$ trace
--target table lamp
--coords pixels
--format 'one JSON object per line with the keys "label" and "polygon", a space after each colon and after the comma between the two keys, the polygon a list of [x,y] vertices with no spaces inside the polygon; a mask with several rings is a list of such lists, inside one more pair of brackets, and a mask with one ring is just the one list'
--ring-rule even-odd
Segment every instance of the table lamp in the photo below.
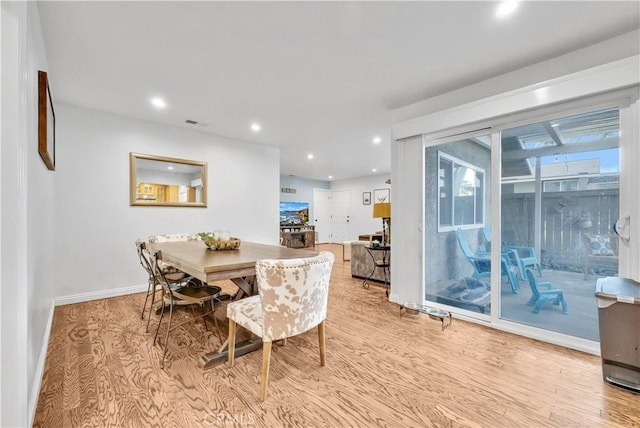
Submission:
{"label": "table lamp", "polygon": [[374,203],[373,208],[373,218],[382,218],[383,222],[383,240],[382,245],[385,246],[390,244],[390,228],[391,206],[391,202],[382,202],[380,203]]}

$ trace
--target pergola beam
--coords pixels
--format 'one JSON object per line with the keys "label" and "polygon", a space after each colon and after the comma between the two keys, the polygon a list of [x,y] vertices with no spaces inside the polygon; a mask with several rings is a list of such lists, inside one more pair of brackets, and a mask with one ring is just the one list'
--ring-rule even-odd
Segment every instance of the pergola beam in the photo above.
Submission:
{"label": "pergola beam", "polygon": [[553,127],[548,121],[543,123],[544,128],[552,139],[557,145],[562,146],[566,144],[566,142],[564,138],[560,133],[557,128],[558,127]]}
{"label": "pergola beam", "polygon": [[553,146],[548,146],[527,150],[517,150],[502,152],[502,160],[519,160],[537,157],[541,157],[557,155],[601,150],[615,148],[619,147],[619,137],[611,137],[588,143],[578,143]]}

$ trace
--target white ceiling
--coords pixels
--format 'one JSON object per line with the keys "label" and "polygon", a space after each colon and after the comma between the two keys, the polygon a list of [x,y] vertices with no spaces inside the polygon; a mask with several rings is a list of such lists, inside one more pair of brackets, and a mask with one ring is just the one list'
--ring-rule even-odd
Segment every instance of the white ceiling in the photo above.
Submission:
{"label": "white ceiling", "polygon": [[[639,28],[639,1],[618,2],[523,2],[512,17],[503,21],[494,17],[497,2],[42,2],[38,3],[54,102],[61,102],[281,148],[281,174],[321,180],[353,178],[390,171],[390,142],[391,110],[594,44]],[[163,96],[169,107],[160,112],[149,105],[151,96]],[[254,120],[262,124],[262,131],[254,134],[248,127]],[[205,127],[184,124],[187,119],[210,123]],[[379,146],[372,143],[373,136],[383,137]],[[311,151],[316,157],[310,161],[306,157]]]}

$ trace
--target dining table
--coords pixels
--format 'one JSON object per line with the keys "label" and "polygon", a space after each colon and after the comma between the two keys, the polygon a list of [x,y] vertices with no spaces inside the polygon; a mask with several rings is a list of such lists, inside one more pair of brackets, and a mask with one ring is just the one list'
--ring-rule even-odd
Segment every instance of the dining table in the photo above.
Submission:
{"label": "dining table", "polygon": [[[256,261],[266,259],[288,259],[312,257],[319,254],[314,251],[243,241],[239,248],[231,250],[210,250],[202,240],[192,241],[149,243],[149,248],[155,251],[160,251],[164,262],[207,284],[213,285],[215,281],[230,280],[238,287],[238,291],[232,298],[237,299],[257,294],[256,271],[255,267]],[[227,339],[218,350],[207,353],[200,358],[200,366],[205,369],[221,364],[227,360]],[[235,352],[236,357],[260,348],[262,344],[261,340],[255,338],[240,342],[236,345]]]}

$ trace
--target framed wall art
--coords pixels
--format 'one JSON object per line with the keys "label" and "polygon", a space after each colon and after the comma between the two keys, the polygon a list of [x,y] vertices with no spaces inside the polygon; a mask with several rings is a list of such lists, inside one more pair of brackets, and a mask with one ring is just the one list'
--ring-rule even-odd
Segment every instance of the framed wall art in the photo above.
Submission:
{"label": "framed wall art", "polygon": [[38,151],[45,164],[49,170],[55,171],[55,117],[50,89],[49,87],[47,73],[43,71],[38,71]]}
{"label": "framed wall art", "polygon": [[377,203],[390,203],[390,190],[391,189],[388,188],[384,189],[374,189],[374,204]]}
{"label": "framed wall art", "polygon": [[362,199],[362,204],[365,205],[370,205],[371,203],[371,192],[363,192]]}

